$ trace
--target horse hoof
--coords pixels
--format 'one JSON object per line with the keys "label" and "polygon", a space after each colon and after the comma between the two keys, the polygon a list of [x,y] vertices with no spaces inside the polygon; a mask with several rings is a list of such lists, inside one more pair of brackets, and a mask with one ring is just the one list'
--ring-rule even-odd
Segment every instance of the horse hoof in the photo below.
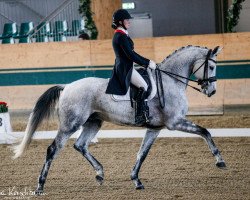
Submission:
{"label": "horse hoof", "polygon": [[134,179],[133,181],[136,187],[136,190],[140,190],[145,189],[143,185],[139,179]]}
{"label": "horse hoof", "polygon": [[136,186],[136,190],[141,190],[145,189],[143,185],[141,184]]}
{"label": "horse hoof", "polygon": [[45,194],[44,193],[44,191],[40,189],[38,189],[35,191],[35,195],[38,196]]}
{"label": "horse hoof", "polygon": [[96,175],[96,179],[99,184],[102,185],[104,181],[104,178],[99,175]]}
{"label": "horse hoof", "polygon": [[225,162],[217,162],[216,165],[218,168],[223,169],[227,169]]}

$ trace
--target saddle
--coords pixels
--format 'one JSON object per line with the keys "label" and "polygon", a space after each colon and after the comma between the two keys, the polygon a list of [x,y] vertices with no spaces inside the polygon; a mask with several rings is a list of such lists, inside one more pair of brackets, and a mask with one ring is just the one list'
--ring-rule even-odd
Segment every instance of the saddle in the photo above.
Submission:
{"label": "saddle", "polygon": [[[146,98],[149,100],[153,99],[156,94],[157,90],[156,88],[156,84],[153,78],[151,70],[148,67],[147,69],[143,68],[136,69],[138,72],[144,79],[148,85],[148,88]],[[133,103],[135,100],[137,96],[139,89],[140,88],[138,88],[132,84],[130,84],[130,86],[126,95],[111,95],[111,98],[115,101],[131,101],[131,105],[133,108]]]}

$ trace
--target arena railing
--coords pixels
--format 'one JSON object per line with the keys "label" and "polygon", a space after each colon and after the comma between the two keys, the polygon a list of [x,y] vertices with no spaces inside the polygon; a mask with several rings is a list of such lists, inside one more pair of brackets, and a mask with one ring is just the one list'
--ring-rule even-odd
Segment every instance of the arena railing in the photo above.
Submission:
{"label": "arena railing", "polygon": [[[45,0],[42,4],[40,1],[32,0],[13,0],[10,6],[10,1],[4,0],[0,2],[0,26],[2,30],[0,37],[0,43],[7,44],[37,42],[69,41],[73,41],[78,40],[79,35],[85,32],[84,27],[84,21],[78,11],[79,7],[79,0],[65,0],[59,4],[51,3],[53,2]],[[20,9],[24,8],[25,6],[26,12],[36,13],[34,14],[37,18],[28,17],[30,16]],[[41,7],[41,11],[38,11],[39,7]],[[12,33],[7,31],[11,29]],[[48,7],[50,8],[48,12]],[[16,8],[19,7],[19,10]]]}
{"label": "arena railing", "polygon": [[[84,32],[84,20],[80,18],[82,17],[79,15],[77,19],[74,19],[70,17],[74,15],[72,13],[78,12],[79,4],[78,0],[66,0],[52,13],[48,16],[43,19],[35,28],[34,26],[34,32],[28,37],[30,38],[32,42],[48,42],[69,41],[73,41],[78,40],[79,33],[80,34]],[[71,22],[70,24],[67,22]]]}

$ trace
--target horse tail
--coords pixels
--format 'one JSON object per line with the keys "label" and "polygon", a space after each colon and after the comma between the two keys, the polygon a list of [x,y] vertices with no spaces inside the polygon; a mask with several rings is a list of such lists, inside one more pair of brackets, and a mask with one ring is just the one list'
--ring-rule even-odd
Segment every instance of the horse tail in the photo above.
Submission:
{"label": "horse tail", "polygon": [[26,128],[24,136],[22,140],[19,144],[13,146],[12,149],[14,153],[13,159],[20,157],[27,148],[29,145],[34,134],[34,133],[43,120],[44,119],[49,118],[51,114],[54,110],[55,109],[55,105],[57,102],[60,96],[61,91],[65,88],[62,86],[58,86],[58,85],[50,88],[40,96],[40,97],[37,101],[35,107],[34,107],[32,112],[30,115],[27,127]]}

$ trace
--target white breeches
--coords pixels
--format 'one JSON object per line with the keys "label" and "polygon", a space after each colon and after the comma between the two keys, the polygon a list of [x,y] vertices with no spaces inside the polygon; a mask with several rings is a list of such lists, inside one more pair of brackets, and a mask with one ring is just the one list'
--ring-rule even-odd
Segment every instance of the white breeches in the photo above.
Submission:
{"label": "white breeches", "polygon": [[136,71],[134,67],[133,68],[131,79],[131,83],[137,87],[138,88],[143,87],[145,90],[146,92],[148,88],[148,86],[146,82],[140,74]]}

